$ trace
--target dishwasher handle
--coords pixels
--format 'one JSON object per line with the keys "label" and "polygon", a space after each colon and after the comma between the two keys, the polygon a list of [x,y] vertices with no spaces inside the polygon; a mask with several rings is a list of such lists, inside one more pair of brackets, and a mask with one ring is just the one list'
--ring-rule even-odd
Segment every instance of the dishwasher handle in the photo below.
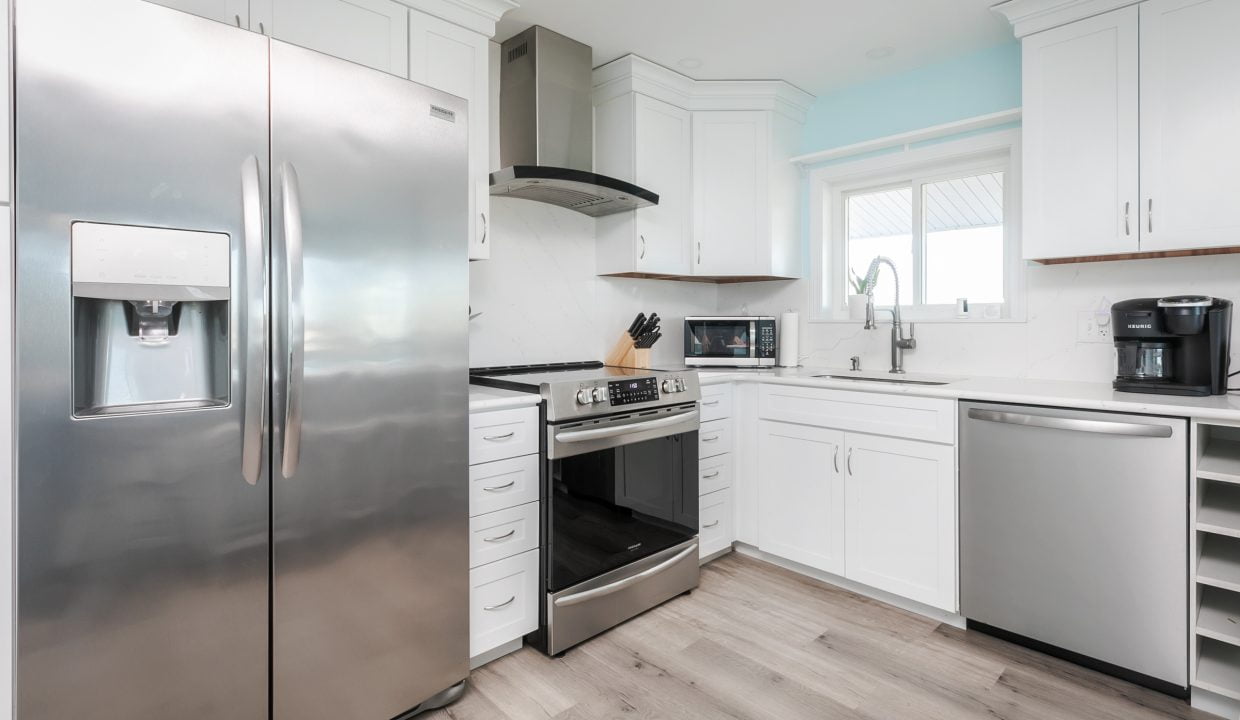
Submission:
{"label": "dishwasher handle", "polygon": [[969,419],[1058,430],[1138,437],[1169,438],[1173,436],[1173,427],[1166,425],[1153,425],[1037,415],[973,408],[969,408],[968,413]]}

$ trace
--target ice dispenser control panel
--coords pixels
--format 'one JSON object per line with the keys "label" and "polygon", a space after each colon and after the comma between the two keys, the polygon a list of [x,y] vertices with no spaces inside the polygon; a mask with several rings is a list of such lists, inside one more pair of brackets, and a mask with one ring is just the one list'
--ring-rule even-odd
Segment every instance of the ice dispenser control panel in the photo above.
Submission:
{"label": "ice dispenser control panel", "polygon": [[133,226],[78,222],[72,225],[72,275],[74,296],[124,300],[164,300],[168,301],[225,300],[229,298],[230,272],[230,239],[228,234]]}

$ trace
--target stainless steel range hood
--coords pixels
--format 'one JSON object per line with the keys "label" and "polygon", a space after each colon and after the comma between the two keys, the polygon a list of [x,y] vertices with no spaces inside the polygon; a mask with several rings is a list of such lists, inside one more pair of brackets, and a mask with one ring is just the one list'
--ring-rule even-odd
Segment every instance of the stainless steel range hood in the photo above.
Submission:
{"label": "stainless steel range hood", "polygon": [[553,204],[596,217],[658,204],[658,195],[628,182],[593,173],[592,53],[590,47],[538,26],[534,26],[501,44],[500,153],[502,170],[490,174],[491,194]]}

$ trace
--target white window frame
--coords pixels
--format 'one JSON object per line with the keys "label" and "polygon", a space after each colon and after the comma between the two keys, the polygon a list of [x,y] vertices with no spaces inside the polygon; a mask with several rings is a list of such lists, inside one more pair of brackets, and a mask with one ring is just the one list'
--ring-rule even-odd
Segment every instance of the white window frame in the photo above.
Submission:
{"label": "white window frame", "polygon": [[[956,318],[955,305],[923,305],[901,304],[901,314],[906,321],[944,323],[1021,322],[1025,321],[1025,268],[1020,245],[1020,129],[1010,129],[886,153],[816,168],[810,171],[812,281],[814,290],[814,306],[810,320],[816,322],[855,322],[848,310],[846,214],[843,207],[848,194],[859,191],[912,185],[915,194],[919,184],[953,176],[1002,170],[1004,174],[1004,303],[971,304],[969,318]],[[922,203],[915,197],[914,214]],[[914,250],[915,263],[922,252]]]}

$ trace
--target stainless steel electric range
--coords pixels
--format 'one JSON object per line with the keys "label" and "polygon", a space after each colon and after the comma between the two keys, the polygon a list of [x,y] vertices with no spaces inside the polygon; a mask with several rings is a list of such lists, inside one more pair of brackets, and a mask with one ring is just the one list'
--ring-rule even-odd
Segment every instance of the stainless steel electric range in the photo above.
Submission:
{"label": "stainless steel electric range", "polygon": [[525,639],[552,656],[698,585],[698,442],[700,390],[696,371],[665,371],[607,367],[598,362],[555,365],[480,368],[470,371],[473,384],[541,394],[544,418],[540,580],[542,595],[539,630]]}

